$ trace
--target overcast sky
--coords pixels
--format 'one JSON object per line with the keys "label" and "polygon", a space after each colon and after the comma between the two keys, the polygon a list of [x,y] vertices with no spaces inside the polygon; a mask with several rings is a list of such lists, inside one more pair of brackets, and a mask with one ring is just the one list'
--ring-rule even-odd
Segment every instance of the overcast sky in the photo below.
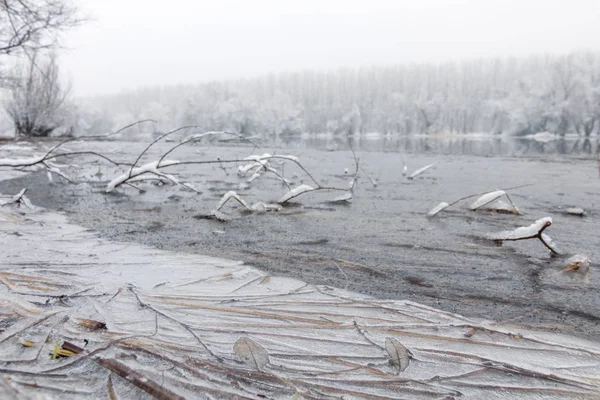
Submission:
{"label": "overcast sky", "polygon": [[546,52],[561,53],[573,50],[600,50],[600,0],[274,0],[173,0],[163,1],[141,0],[74,0],[92,20],[66,36],[67,49],[62,53],[61,64],[77,95],[104,94],[144,86],[183,83],[195,83],[208,80],[247,77],[287,70],[328,69],[346,66],[385,65],[417,61],[433,61]]}

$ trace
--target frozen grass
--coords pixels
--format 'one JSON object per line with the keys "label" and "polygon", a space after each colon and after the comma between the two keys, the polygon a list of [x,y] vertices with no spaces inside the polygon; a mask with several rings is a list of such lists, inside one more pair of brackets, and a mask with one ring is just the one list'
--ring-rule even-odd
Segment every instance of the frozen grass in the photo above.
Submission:
{"label": "frozen grass", "polygon": [[487,321],[477,321],[408,301],[379,300],[330,287],[310,285],[300,281],[268,275],[238,262],[195,255],[178,254],[130,244],[113,243],[98,238],[95,233],[67,223],[65,217],[38,210],[25,210],[26,215],[17,214],[12,207],[4,207],[0,213],[3,258],[0,262],[0,398],[143,398],[148,395],[163,399],[197,398],[199,393],[216,398],[313,398],[423,399],[456,397],[473,398],[594,398],[600,391],[600,344],[550,333],[534,332]]}

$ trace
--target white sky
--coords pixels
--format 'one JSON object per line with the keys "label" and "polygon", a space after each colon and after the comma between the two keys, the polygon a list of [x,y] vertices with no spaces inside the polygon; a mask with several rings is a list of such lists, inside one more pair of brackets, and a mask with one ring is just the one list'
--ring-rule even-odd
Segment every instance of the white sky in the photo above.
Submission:
{"label": "white sky", "polygon": [[573,50],[600,50],[600,0],[244,0],[74,0],[92,20],[66,36],[67,48],[60,59],[77,95],[87,95],[109,93],[138,87],[254,76],[288,70],[323,69],[429,61],[548,52],[561,53]]}

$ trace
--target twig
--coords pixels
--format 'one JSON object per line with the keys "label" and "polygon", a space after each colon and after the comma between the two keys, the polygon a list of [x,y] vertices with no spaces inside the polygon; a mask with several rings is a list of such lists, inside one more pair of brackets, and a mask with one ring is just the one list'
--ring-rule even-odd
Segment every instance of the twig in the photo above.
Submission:
{"label": "twig", "polygon": [[[469,195],[458,199],[450,203],[442,209],[446,209],[462,201],[478,196],[482,196],[487,194],[492,193],[498,190],[506,191],[513,190],[525,187],[533,186],[535,184],[523,184],[525,185],[520,185],[512,187],[507,188],[488,191]],[[512,201],[508,195],[506,195],[509,200],[517,212],[518,210],[515,205]],[[482,205],[483,206],[486,204]],[[430,215],[433,216],[435,215]]]}
{"label": "twig", "polygon": [[167,319],[172,321],[180,325],[192,335],[198,342],[208,353],[219,361],[223,361],[223,359],[212,352],[204,342],[200,338],[191,328],[190,326],[157,309],[148,303],[143,302],[140,298],[138,294],[132,287],[128,289],[133,293],[141,307],[148,308]]}
{"label": "twig", "polygon": [[71,138],[65,140],[54,146],[45,154],[43,158],[44,160],[55,150],[67,143],[75,141],[78,141],[82,139],[95,139],[106,138],[115,135],[124,131],[132,127],[145,122],[157,122],[151,119],[144,120],[140,120],[125,126],[114,132],[104,135],[83,136],[79,137]]}
{"label": "twig", "polygon": [[98,357],[94,359],[98,364],[123,378],[158,400],[185,400],[185,398],[179,395],[151,380],[147,377],[132,369],[126,365],[116,360],[107,358]]}
{"label": "twig", "polygon": [[384,349],[386,348],[374,342],[366,336],[366,333],[362,330],[361,329],[355,319],[353,322],[353,324],[359,334],[368,342],[373,345],[382,350],[386,350]]}
{"label": "twig", "polygon": [[[153,141],[148,145],[146,147],[139,155],[131,166],[129,174],[130,178],[133,170],[139,161],[148,150],[155,144],[164,138],[170,135],[186,129],[200,129],[200,126],[185,126],[170,131],[161,135]],[[160,161],[157,165],[157,168],[160,164]]]}

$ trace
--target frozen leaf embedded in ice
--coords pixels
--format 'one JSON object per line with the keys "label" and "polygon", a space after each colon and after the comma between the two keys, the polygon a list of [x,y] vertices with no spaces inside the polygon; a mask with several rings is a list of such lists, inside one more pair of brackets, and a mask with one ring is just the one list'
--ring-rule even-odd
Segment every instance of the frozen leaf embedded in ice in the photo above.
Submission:
{"label": "frozen leaf embedded in ice", "polygon": [[566,260],[566,266],[563,271],[579,271],[584,273],[588,271],[590,266],[590,259],[587,255],[576,254]]}
{"label": "frozen leaf embedded in ice", "polygon": [[240,337],[234,345],[234,353],[247,365],[258,370],[262,370],[269,362],[269,354],[265,348],[248,337]]}
{"label": "frozen leaf embedded in ice", "polygon": [[443,210],[449,207],[449,204],[445,202],[443,202],[441,203],[429,211],[428,216],[434,216],[436,215]]}
{"label": "frozen leaf embedded in ice", "polygon": [[487,193],[478,198],[471,206],[471,210],[475,210],[488,204],[507,194],[504,190],[498,190],[488,193]]}
{"label": "frozen leaf embedded in ice", "polygon": [[390,357],[391,364],[395,366],[400,372],[404,371],[409,365],[410,360],[410,356],[408,351],[405,346],[400,343],[397,339],[393,338],[386,338],[385,344],[385,348],[387,352]]}
{"label": "frozen leaf embedded in ice", "polygon": [[88,319],[78,318],[74,321],[79,325],[90,330],[93,330],[106,329],[106,323],[99,321]]}
{"label": "frozen leaf embedded in ice", "polygon": [[431,168],[436,165],[435,162],[434,164],[430,164],[415,171],[407,177],[409,178],[407,179],[413,179],[419,175],[420,175],[425,172]]}
{"label": "frozen leaf embedded in ice", "polygon": [[37,345],[37,343],[23,338],[19,338],[19,341],[22,346],[27,347],[33,347]]}

